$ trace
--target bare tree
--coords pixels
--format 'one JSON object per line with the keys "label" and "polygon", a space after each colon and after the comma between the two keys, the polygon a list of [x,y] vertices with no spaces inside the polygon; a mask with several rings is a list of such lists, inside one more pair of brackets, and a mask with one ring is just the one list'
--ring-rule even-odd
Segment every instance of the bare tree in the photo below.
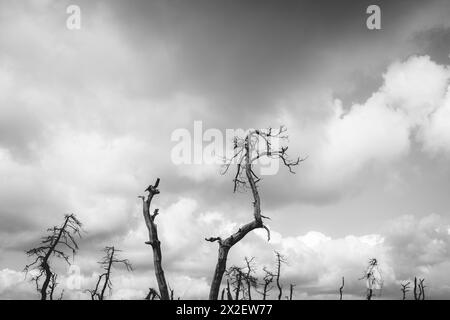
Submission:
{"label": "bare tree", "polygon": [[155,298],[161,299],[160,298],[160,296],[158,292],[153,288],[149,288],[149,291],[147,295],[144,299],[147,300],[155,300]]}
{"label": "bare tree", "polygon": [[250,258],[249,260],[246,256],[245,259],[247,272],[244,275],[244,281],[246,282],[247,286],[247,294],[248,300],[252,300],[251,291],[252,287],[256,289],[257,285],[257,279],[254,275],[255,271],[254,267],[252,263],[254,259],[254,257]]}
{"label": "bare tree", "polygon": [[284,256],[282,255],[277,251],[275,251],[277,262],[276,261],[277,266],[276,281],[277,287],[279,291],[278,300],[281,300],[282,294],[282,286],[280,282],[281,274],[281,265],[284,263],[286,263],[286,260]]}
{"label": "bare tree", "polygon": [[[169,284],[168,286],[170,294],[170,300],[174,300],[174,289],[171,288]],[[179,301],[179,298],[178,299]]]}
{"label": "bare tree", "polygon": [[244,297],[245,285],[246,284],[245,279],[245,275],[241,267],[233,266],[231,266],[227,271],[226,269],[226,274],[228,278],[229,279],[227,280],[229,286],[230,283],[228,281],[231,280],[231,285],[235,294],[234,300],[239,300],[240,295],[241,291],[243,292],[242,296]]}
{"label": "bare tree", "polygon": [[269,285],[272,283],[275,276],[275,274],[269,271],[264,267],[263,270],[265,273],[264,277],[263,278],[264,283],[262,283],[263,288],[262,292],[258,292],[261,294],[262,294],[262,300],[266,300],[268,292],[274,287]]}
{"label": "bare tree", "polygon": [[344,280],[345,280],[343,276],[342,279],[342,283],[339,289],[340,297],[339,301],[340,300],[344,299],[343,298],[343,291],[345,283]]}
{"label": "bare tree", "polygon": [[414,277],[414,288],[413,292],[414,296],[414,300],[418,300],[417,285],[417,277]]}
{"label": "bare tree", "polygon": [[209,300],[217,300],[223,276],[226,269],[226,264],[229,251],[232,247],[246,236],[251,231],[258,228],[264,228],[268,233],[268,240],[270,240],[270,231],[264,224],[262,219],[266,217],[261,214],[261,202],[257,185],[261,180],[256,174],[253,169],[254,164],[261,158],[266,157],[273,159],[280,159],[290,172],[294,173],[293,168],[305,159],[298,158],[294,161],[288,159],[287,153],[288,147],[282,146],[279,150],[274,150],[272,145],[274,141],[287,140],[286,128],[282,126],[277,130],[270,129],[254,130],[249,131],[244,138],[234,137],[234,154],[225,166],[223,174],[225,174],[233,163],[237,163],[237,169],[233,180],[234,184],[234,193],[240,187],[250,187],[253,198],[253,210],[254,220],[240,227],[237,232],[224,239],[220,237],[212,237],[204,239],[211,242],[217,241],[219,245],[218,259],[212,280],[209,296]]}
{"label": "bare tree", "polygon": [[424,283],[425,279],[420,279],[419,277],[419,285],[418,283],[419,291],[418,300],[425,300],[425,288]]}
{"label": "bare tree", "polygon": [[227,286],[226,291],[227,289],[226,293],[227,291],[227,300],[233,300],[232,294],[231,292],[229,280],[227,278]]}
{"label": "bare tree", "polygon": [[410,290],[410,281],[408,281],[406,282],[401,284],[402,298],[402,300],[406,300],[406,295]]}
{"label": "bare tree", "polygon": [[296,285],[294,284],[290,284],[290,289],[289,300],[292,300],[293,296],[293,290]]}
{"label": "bare tree", "polygon": [[[27,273],[33,270],[37,270],[37,275],[33,276],[31,280],[35,282],[37,291],[41,294],[41,300],[47,300],[48,297],[53,298],[54,291],[57,285],[56,278],[56,274],[52,270],[50,264],[50,257],[62,258],[66,263],[70,265],[69,256],[66,252],[67,250],[71,251],[73,258],[78,249],[78,245],[75,239],[75,235],[81,237],[80,233],[82,225],[81,223],[74,214],[64,215],[64,223],[60,226],[55,226],[47,230],[50,234],[42,239],[40,246],[31,249],[26,252],[28,257],[35,257],[35,260],[31,263],[25,266],[24,271]],[[40,283],[43,278],[42,286]]]}
{"label": "bare tree", "polygon": [[152,246],[154,262],[155,274],[157,281],[160,293],[161,300],[169,300],[170,298],[167,284],[162,266],[162,260],[161,245],[158,237],[157,230],[157,226],[154,221],[156,217],[159,213],[159,209],[155,209],[153,215],[150,212],[150,207],[152,199],[155,195],[161,193],[158,189],[160,180],[158,177],[154,185],[149,185],[149,187],[145,190],[148,194],[147,199],[143,196],[139,197],[143,200],[143,213],[146,225],[148,229],[149,235],[149,241],[146,241],[145,243]]}
{"label": "bare tree", "polygon": [[53,300],[53,297],[54,291],[56,288],[58,284],[57,281],[57,274],[55,273],[53,273],[51,277],[51,280],[49,286],[50,291],[49,296],[49,300]]}
{"label": "bare tree", "polygon": [[110,293],[112,289],[111,275],[112,269],[115,265],[120,264],[124,265],[128,271],[132,271],[132,266],[128,260],[129,259],[121,259],[117,257],[117,252],[121,252],[113,246],[109,248],[108,246],[104,248],[105,255],[99,263],[104,270],[104,271],[98,278],[95,288],[87,291],[90,292],[92,300],[104,300],[106,289],[108,289]]}

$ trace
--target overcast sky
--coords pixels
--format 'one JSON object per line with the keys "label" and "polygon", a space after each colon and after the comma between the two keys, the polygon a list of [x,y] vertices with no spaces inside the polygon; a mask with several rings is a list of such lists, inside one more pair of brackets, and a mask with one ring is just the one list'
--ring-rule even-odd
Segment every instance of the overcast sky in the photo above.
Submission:
{"label": "overcast sky", "polygon": [[[150,248],[144,244],[148,237],[138,197],[156,177],[161,177],[160,192],[152,205],[161,209],[157,219],[163,251],[163,263],[169,284],[181,298],[206,298],[216,261],[217,245],[203,240],[208,236],[228,235],[253,217],[250,193],[233,194],[232,175],[223,176],[216,165],[175,165],[171,158],[171,134],[182,127],[193,133],[194,120],[202,120],[204,130],[288,126],[290,154],[308,158],[291,174],[282,168],[276,176],[266,176],[260,184],[263,214],[269,217],[273,238],[268,244],[262,231],[250,234],[231,250],[229,264],[242,265],[244,256],[254,256],[259,272],[263,266],[274,267],[273,250],[279,250],[288,258],[283,281],[285,288],[295,282],[295,299],[336,298],[342,275],[346,277],[345,298],[363,299],[366,285],[359,280],[369,258],[377,257],[386,283],[380,298],[401,298],[399,282],[415,277],[425,277],[429,298],[450,298],[450,199],[448,195],[450,187],[450,1],[252,1],[222,0],[112,1],[0,0],[0,298],[37,298],[34,288],[20,272],[28,261],[24,251],[38,243],[46,228],[61,223],[65,213],[75,213],[84,224],[85,231],[74,264],[80,267],[83,289],[92,287],[98,274],[102,247],[114,245],[136,266],[133,273],[115,269],[111,299],[143,298],[149,287],[156,287]],[[381,7],[381,30],[366,29],[366,6],[376,3]],[[72,3],[81,6],[81,30],[66,29],[66,7]],[[66,298],[80,299],[89,298],[88,294],[67,288],[67,267],[60,265],[58,270]]]}

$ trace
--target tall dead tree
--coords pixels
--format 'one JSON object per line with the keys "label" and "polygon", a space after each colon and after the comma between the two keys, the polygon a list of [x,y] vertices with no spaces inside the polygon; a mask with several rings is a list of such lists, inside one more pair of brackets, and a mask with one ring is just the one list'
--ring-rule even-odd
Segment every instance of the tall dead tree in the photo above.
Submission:
{"label": "tall dead tree", "polygon": [[240,187],[248,187],[251,189],[253,198],[253,213],[254,219],[250,222],[240,227],[235,233],[224,239],[220,237],[211,237],[204,240],[212,242],[218,241],[219,246],[218,255],[218,259],[212,280],[209,296],[209,300],[217,300],[223,276],[226,269],[226,264],[229,251],[234,245],[240,241],[251,231],[260,228],[266,229],[268,236],[268,240],[270,240],[270,231],[264,224],[262,219],[266,217],[261,214],[261,202],[257,184],[261,181],[253,170],[256,163],[260,159],[264,157],[281,160],[291,173],[295,173],[292,169],[305,159],[298,158],[294,161],[290,160],[287,155],[288,146],[282,146],[278,149],[273,148],[274,141],[287,140],[286,127],[282,126],[277,130],[273,130],[272,128],[259,130],[250,130],[244,138],[238,137],[234,137],[234,154],[225,166],[224,174],[227,172],[232,164],[236,164],[236,172],[233,180],[234,184],[234,193]]}
{"label": "tall dead tree", "polygon": [[[51,269],[50,260],[53,257],[60,258],[70,265],[70,256],[65,251],[70,250],[73,258],[78,250],[78,245],[75,239],[76,236],[81,237],[81,223],[74,214],[64,215],[64,223],[60,226],[56,226],[48,229],[49,235],[43,238],[40,246],[26,251],[27,256],[36,258],[33,262],[25,266],[24,271],[27,273],[33,270],[37,271],[36,275],[31,278],[35,282],[37,291],[41,294],[41,300],[53,299],[53,294],[57,285],[56,278],[56,273]],[[41,286],[40,281],[43,280]]]}
{"label": "tall dead tree", "polygon": [[112,288],[111,275],[112,269],[115,265],[120,264],[124,265],[128,271],[132,271],[132,266],[128,260],[129,259],[121,259],[117,257],[117,253],[121,251],[117,249],[113,246],[111,247],[105,247],[104,249],[105,255],[99,263],[104,270],[104,271],[98,278],[95,288],[91,290],[87,290],[90,292],[92,300],[104,300],[105,295],[107,288],[111,292]]}
{"label": "tall dead tree", "polygon": [[281,265],[284,263],[286,263],[286,261],[285,257],[281,255],[278,251],[275,251],[276,259],[277,259],[276,266],[277,266],[276,281],[277,287],[279,291],[278,298],[278,300],[281,300],[282,294],[282,286],[280,281],[281,275]]}
{"label": "tall dead tree", "polygon": [[169,300],[170,298],[167,284],[162,266],[162,261],[161,244],[159,240],[157,230],[157,226],[154,221],[156,217],[159,213],[159,209],[155,209],[153,215],[150,212],[150,208],[151,202],[154,196],[160,193],[158,189],[160,180],[158,177],[154,185],[150,185],[145,191],[149,193],[146,199],[144,196],[139,197],[143,200],[143,213],[145,221],[149,234],[149,241],[146,241],[145,243],[152,246],[154,263],[155,274],[157,281],[159,289],[161,300]]}
{"label": "tall dead tree", "polygon": [[407,292],[411,291],[410,290],[410,281],[406,282],[401,284],[402,297],[402,300],[406,300],[406,296]]}
{"label": "tall dead tree", "polygon": [[343,298],[343,291],[345,283],[344,281],[345,281],[344,277],[342,277],[342,282],[340,288],[339,287],[340,299],[338,300],[342,300]]}

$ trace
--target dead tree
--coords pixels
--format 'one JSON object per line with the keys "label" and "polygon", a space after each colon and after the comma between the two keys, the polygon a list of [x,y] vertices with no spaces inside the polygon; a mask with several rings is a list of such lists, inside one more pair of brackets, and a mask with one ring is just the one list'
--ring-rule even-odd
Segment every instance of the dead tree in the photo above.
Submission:
{"label": "dead tree", "polygon": [[406,300],[406,296],[407,292],[411,291],[410,290],[410,281],[409,281],[405,283],[403,283],[401,284],[402,298],[402,300]]}
{"label": "dead tree", "polygon": [[339,289],[340,297],[339,301],[340,300],[344,299],[343,298],[343,291],[345,283],[344,277],[342,277],[342,283]]}
{"label": "dead tree", "polygon": [[99,263],[104,270],[104,271],[98,278],[95,288],[87,291],[90,292],[92,300],[104,300],[105,295],[107,288],[111,292],[112,288],[111,275],[112,269],[115,265],[120,264],[124,265],[128,271],[132,271],[132,266],[128,260],[129,259],[121,259],[117,257],[117,252],[121,251],[117,249],[116,250],[114,246],[110,247],[105,247],[104,249],[105,255]]}
{"label": "dead tree", "polygon": [[418,283],[419,291],[418,300],[425,300],[425,288],[424,283],[425,279],[420,279],[419,277],[419,285]]}
{"label": "dead tree", "polygon": [[[260,179],[253,170],[256,162],[260,159],[264,157],[281,160],[291,173],[294,173],[293,168],[305,159],[298,158],[294,161],[288,159],[287,153],[288,147],[283,146],[275,151],[272,145],[274,141],[287,140],[286,128],[282,126],[277,130],[273,130],[272,128],[260,130],[250,130],[244,138],[234,137],[234,154],[225,166],[223,174],[227,172],[232,164],[235,163],[237,168],[233,181],[234,183],[234,193],[240,187],[248,187],[251,189],[253,198],[253,213],[254,219],[250,222],[240,227],[235,233],[224,239],[220,237],[211,237],[204,240],[212,242],[218,241],[219,246],[218,255],[218,259],[212,280],[209,296],[209,300],[217,300],[223,276],[226,269],[226,264],[229,251],[234,245],[240,241],[251,231],[260,228],[266,229],[268,236],[268,240],[270,240],[270,232],[267,226],[265,226],[262,219],[266,217],[261,214],[261,202],[257,185],[260,181]],[[261,148],[261,141],[264,146]]]}
{"label": "dead tree", "polygon": [[244,280],[247,286],[247,294],[248,300],[252,300],[251,291],[251,287],[256,288],[257,284],[257,278],[253,275],[255,272],[255,270],[252,264],[254,258],[253,256],[250,260],[246,256],[245,259],[247,272],[244,275]]}
{"label": "dead tree", "polygon": [[262,295],[262,300],[266,300],[268,292],[274,287],[269,285],[272,283],[275,276],[275,274],[269,271],[264,267],[263,270],[265,273],[264,277],[263,278],[264,283],[262,283],[263,289],[261,292],[257,291]]}
{"label": "dead tree", "polygon": [[414,287],[413,292],[414,296],[414,300],[418,300],[417,285],[417,277],[414,277]]}
{"label": "dead tree", "polygon": [[226,291],[227,289],[226,293],[227,291],[227,299],[229,300],[233,300],[232,294],[231,292],[229,280],[227,278],[227,286]]}
{"label": "dead tree", "polygon": [[149,291],[147,295],[144,299],[145,300],[155,300],[155,298],[161,299],[160,298],[160,297],[158,293],[155,289],[151,288],[149,288]]}
{"label": "dead tree", "polygon": [[53,297],[54,291],[56,288],[58,284],[57,281],[57,274],[55,273],[53,273],[51,277],[51,280],[49,286],[50,291],[49,296],[49,300],[53,300]]}
{"label": "dead tree", "polygon": [[156,217],[159,213],[159,209],[155,209],[153,215],[150,212],[150,207],[152,199],[155,195],[161,193],[158,189],[160,180],[158,177],[154,185],[150,185],[145,191],[149,193],[148,194],[147,199],[143,196],[139,197],[143,200],[143,213],[146,225],[148,229],[149,235],[149,241],[146,241],[145,243],[152,246],[153,251],[154,265],[155,273],[159,289],[161,300],[169,300],[170,298],[167,284],[162,266],[162,260],[161,245],[158,237],[157,230],[157,226],[154,221]]}
{"label": "dead tree", "polygon": [[[232,266],[227,270],[226,271],[226,275],[231,282],[231,285],[235,294],[234,300],[239,300],[240,295],[241,291],[244,298],[245,292],[245,275],[242,269],[242,268],[236,266]],[[228,285],[229,283],[227,279]]]}
{"label": "dead tree", "polygon": [[[81,223],[73,213],[69,215],[65,215],[63,224],[60,226],[55,226],[47,230],[50,234],[42,239],[40,246],[31,249],[26,252],[28,257],[35,257],[35,260],[31,263],[25,266],[24,271],[27,273],[33,270],[37,270],[37,275],[33,276],[31,280],[35,282],[37,291],[41,294],[41,300],[47,300],[48,297],[53,298],[54,291],[57,285],[56,280],[56,273],[51,269],[50,262],[50,258],[54,257],[63,259],[66,263],[70,265],[69,256],[65,251],[70,250],[73,258],[78,250],[78,245],[75,239],[76,236],[81,237]],[[40,283],[43,278],[42,286]]]}
{"label": "dead tree", "polygon": [[169,284],[168,286],[170,294],[170,300],[174,300],[174,289],[171,288]]}
{"label": "dead tree", "polygon": [[293,296],[293,290],[296,285],[294,284],[290,284],[290,289],[289,300],[292,300]]}
{"label": "dead tree", "polygon": [[281,300],[282,294],[282,286],[280,282],[281,274],[281,265],[284,263],[286,263],[286,261],[285,257],[281,255],[278,251],[275,251],[277,262],[277,266],[276,281],[277,287],[279,291],[278,300]]}

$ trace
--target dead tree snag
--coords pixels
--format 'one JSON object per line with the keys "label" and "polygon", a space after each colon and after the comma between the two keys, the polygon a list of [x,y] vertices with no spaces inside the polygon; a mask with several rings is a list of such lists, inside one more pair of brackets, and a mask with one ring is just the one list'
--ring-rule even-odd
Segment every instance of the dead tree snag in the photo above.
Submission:
{"label": "dead tree snag", "polygon": [[409,293],[410,286],[409,288],[410,284],[410,281],[408,281],[406,282],[401,284],[402,298],[402,300],[406,300],[406,295],[408,291]]}
{"label": "dead tree snag", "polygon": [[342,277],[342,283],[339,289],[340,297],[339,301],[340,300],[344,299],[343,298],[343,291],[345,283],[344,281],[344,277]]}
{"label": "dead tree snag", "polygon": [[270,232],[267,226],[263,222],[262,218],[268,218],[261,214],[261,202],[257,184],[261,181],[254,171],[254,166],[257,161],[264,157],[277,160],[281,160],[291,173],[295,173],[292,169],[305,159],[298,158],[294,161],[290,160],[287,155],[288,146],[282,146],[278,149],[273,148],[274,141],[287,140],[286,128],[282,125],[279,129],[275,130],[271,128],[267,129],[249,131],[244,138],[235,137],[234,142],[234,156],[226,163],[223,175],[227,172],[232,164],[236,164],[236,172],[233,180],[234,184],[234,193],[240,187],[250,187],[253,199],[253,213],[254,219],[250,222],[240,227],[235,233],[224,239],[220,237],[211,237],[204,240],[212,242],[218,241],[219,246],[217,262],[211,284],[209,296],[209,300],[217,300],[219,293],[223,275],[226,269],[226,264],[229,251],[233,246],[244,238],[250,231],[260,228],[264,228],[268,234],[268,240],[270,240]]}
{"label": "dead tree snag", "polygon": [[[50,263],[50,257],[62,258],[66,263],[70,265],[69,256],[65,251],[70,250],[73,257],[78,250],[78,245],[74,237],[77,235],[81,238],[81,229],[82,225],[80,221],[76,218],[74,214],[65,215],[62,226],[55,226],[46,230],[51,234],[41,240],[41,245],[35,248],[30,249],[26,253],[28,257],[34,256],[35,259],[32,263],[25,266],[24,270],[27,274],[31,270],[37,270],[38,274],[32,278],[36,285],[37,290],[41,296],[41,300],[53,299],[53,294],[57,284],[56,280],[57,276],[51,268]],[[42,285],[40,285],[41,279],[44,279]]]}
{"label": "dead tree snag", "polygon": [[153,215],[150,212],[150,207],[152,199],[155,195],[161,193],[158,189],[160,180],[158,177],[154,185],[150,185],[145,191],[149,193],[146,199],[144,196],[139,197],[143,200],[143,213],[146,225],[148,229],[149,235],[149,241],[146,241],[145,243],[152,246],[154,262],[155,274],[160,292],[160,296],[161,300],[169,300],[170,298],[167,284],[162,266],[162,258],[161,247],[157,232],[157,226],[154,221],[156,217],[159,213],[159,209],[155,209]]}
{"label": "dead tree snag", "polygon": [[95,288],[87,291],[90,292],[92,300],[104,300],[105,294],[107,288],[110,292],[112,288],[111,276],[112,268],[117,264],[123,264],[129,272],[133,269],[128,259],[118,259],[117,254],[120,250],[116,249],[113,245],[112,247],[105,247],[104,249],[105,255],[99,263],[103,267],[104,271],[98,278]]}
{"label": "dead tree snag", "polygon": [[276,281],[277,287],[279,291],[278,300],[281,300],[282,294],[282,286],[280,282],[281,274],[281,265],[282,263],[286,263],[286,261],[285,257],[281,255],[278,251],[275,251],[276,256],[277,260],[277,266]]}

